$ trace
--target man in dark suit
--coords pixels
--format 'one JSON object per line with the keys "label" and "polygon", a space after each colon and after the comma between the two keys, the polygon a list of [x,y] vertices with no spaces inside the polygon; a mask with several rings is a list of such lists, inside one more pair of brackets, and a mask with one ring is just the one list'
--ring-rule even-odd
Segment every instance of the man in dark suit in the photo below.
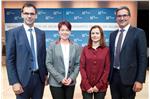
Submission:
{"label": "man in dark suit", "polygon": [[17,99],[42,99],[44,90],[45,83],[47,78],[47,72],[45,62],[46,56],[45,37],[45,33],[39,29],[35,27],[34,26],[35,19],[37,18],[37,10],[35,6],[31,4],[25,3],[21,10],[21,15],[24,21],[23,25],[8,31],[6,38],[6,61],[9,84],[12,85],[12,88],[15,94]]}
{"label": "man in dark suit", "polygon": [[130,11],[128,7],[121,7],[116,10],[116,19],[118,26],[119,24],[119,29],[111,33],[110,38],[110,43],[109,47],[110,47],[111,68],[109,80],[110,80],[110,87],[111,91],[112,99],[135,99],[136,92],[138,92],[142,90],[143,83],[145,82],[146,70],[147,64],[146,60],[147,52],[146,39],[145,34],[143,30],[135,27],[132,27],[129,22],[131,16]]}

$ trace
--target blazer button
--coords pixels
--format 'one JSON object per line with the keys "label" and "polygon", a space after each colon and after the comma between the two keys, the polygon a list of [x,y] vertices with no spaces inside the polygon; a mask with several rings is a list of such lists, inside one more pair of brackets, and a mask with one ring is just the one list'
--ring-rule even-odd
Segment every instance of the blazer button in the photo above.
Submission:
{"label": "blazer button", "polygon": [[33,68],[29,67],[29,71],[30,70]]}
{"label": "blazer button", "polygon": [[94,61],[94,64],[96,64],[96,61]]}

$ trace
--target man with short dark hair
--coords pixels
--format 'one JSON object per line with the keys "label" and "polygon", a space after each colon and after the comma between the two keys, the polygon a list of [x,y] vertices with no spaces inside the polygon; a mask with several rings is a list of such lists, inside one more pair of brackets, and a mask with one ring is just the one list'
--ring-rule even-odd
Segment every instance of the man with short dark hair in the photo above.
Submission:
{"label": "man with short dark hair", "polygon": [[36,7],[33,4],[25,3],[21,10],[21,15],[24,21],[23,25],[8,31],[8,33],[6,37],[6,62],[9,84],[12,85],[12,88],[15,94],[17,99],[42,99],[44,90],[45,83],[47,78],[47,71],[45,63],[46,54],[45,39],[45,33],[39,29],[35,27],[34,26],[35,19],[37,18],[37,11]]}
{"label": "man with short dark hair", "polygon": [[119,24],[119,29],[111,33],[110,38],[110,46],[109,44],[110,50],[111,68],[109,80],[110,80],[110,87],[111,91],[112,99],[135,99],[136,92],[138,92],[142,90],[143,84],[145,81],[146,71],[147,63],[146,59],[147,55],[147,51],[146,40],[145,34],[143,30],[135,27],[131,26],[129,21],[130,21],[131,14],[129,8],[124,6],[125,7],[118,8],[116,11],[116,19],[118,26]]}

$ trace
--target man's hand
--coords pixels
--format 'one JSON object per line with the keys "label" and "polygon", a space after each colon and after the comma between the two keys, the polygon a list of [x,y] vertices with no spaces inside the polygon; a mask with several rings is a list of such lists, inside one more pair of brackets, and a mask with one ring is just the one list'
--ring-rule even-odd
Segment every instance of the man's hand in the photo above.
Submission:
{"label": "man's hand", "polygon": [[45,79],[45,85],[48,85],[48,76],[46,76]]}
{"label": "man's hand", "polygon": [[140,92],[142,90],[143,86],[143,84],[137,81],[134,83],[133,90],[133,91],[138,92]]}
{"label": "man's hand", "polygon": [[20,94],[24,92],[24,91],[20,83],[15,83],[12,87],[13,90],[15,94]]}

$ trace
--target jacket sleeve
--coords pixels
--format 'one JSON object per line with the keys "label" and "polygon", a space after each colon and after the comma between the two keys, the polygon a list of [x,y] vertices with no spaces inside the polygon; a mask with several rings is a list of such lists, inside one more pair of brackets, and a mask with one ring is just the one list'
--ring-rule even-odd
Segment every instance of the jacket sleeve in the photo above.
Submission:
{"label": "jacket sleeve", "polygon": [[81,54],[80,63],[80,69],[81,79],[81,83],[87,91],[89,89],[92,87],[89,82],[87,78],[86,69],[85,71],[86,67],[86,59],[85,52],[85,48],[83,48],[83,50]]}
{"label": "jacket sleeve", "polygon": [[16,61],[16,42],[14,32],[15,34],[14,30],[11,30],[7,32],[6,37],[6,65],[8,76],[9,84],[12,85],[16,83],[19,83],[19,79],[17,74]]}
{"label": "jacket sleeve", "polygon": [[143,83],[145,82],[146,73],[147,61],[147,44],[146,40],[145,33],[144,31],[140,29],[137,36],[137,50],[138,64],[138,69],[137,74],[136,81]]}

